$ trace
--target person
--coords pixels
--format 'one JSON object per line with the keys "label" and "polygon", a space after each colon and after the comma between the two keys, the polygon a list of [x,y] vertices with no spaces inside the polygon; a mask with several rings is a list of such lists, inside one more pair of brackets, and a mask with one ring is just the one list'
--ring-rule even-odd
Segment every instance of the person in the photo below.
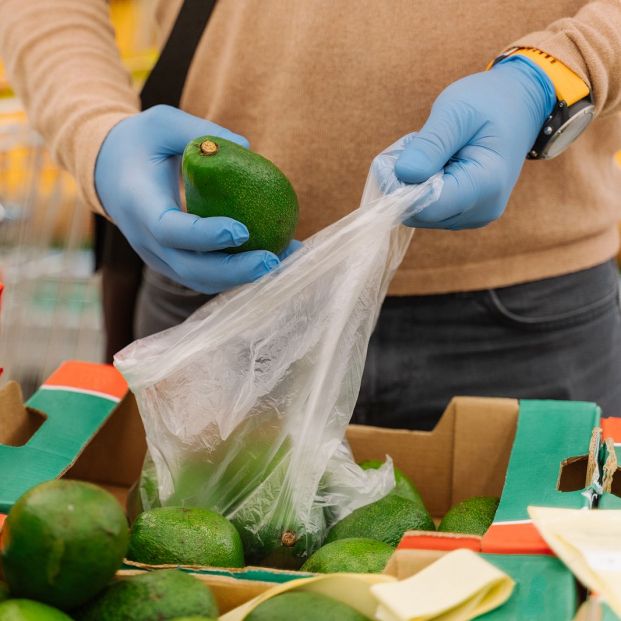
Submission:
{"label": "person", "polygon": [[[301,216],[297,235],[301,240],[356,208],[372,157],[401,136],[420,129],[394,168],[401,182],[418,183],[441,170],[445,183],[439,200],[407,224],[418,227],[408,253],[393,281],[370,345],[355,421],[376,425],[430,429],[452,395],[462,394],[597,401],[609,417],[621,411],[621,313],[618,300],[618,276],[612,260],[618,249],[621,175],[611,156],[621,144],[621,11],[620,0],[524,0],[520,3],[452,0],[333,1],[219,0],[197,47],[186,81],[179,109],[157,106],[139,113],[138,98],[118,57],[105,0],[0,0],[0,56],[34,127],[44,136],[58,162],[75,175],[87,206],[113,220],[146,264],[136,317],[139,337],[177,323],[216,293],[262,276],[279,264],[280,259],[265,250],[229,255],[220,249],[246,240],[246,227],[226,218],[198,219],[182,211],[178,191],[178,157],[188,140],[209,133],[250,146],[276,163],[289,176],[300,198]],[[182,1],[159,1],[156,15],[165,41]]]}

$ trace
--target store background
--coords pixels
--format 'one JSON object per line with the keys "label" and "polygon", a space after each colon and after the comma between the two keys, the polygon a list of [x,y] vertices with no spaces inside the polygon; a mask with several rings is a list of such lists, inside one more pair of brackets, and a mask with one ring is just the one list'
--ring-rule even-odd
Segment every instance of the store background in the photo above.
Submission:
{"label": "store background", "polygon": [[[4,370],[0,381],[17,380],[28,397],[64,359],[101,361],[103,336],[99,299],[99,277],[93,274],[91,215],[78,204],[75,185],[70,175],[54,165],[40,137],[29,128],[25,114],[12,92],[0,60],[0,282],[4,283],[0,311],[0,365]],[[123,61],[139,88],[156,59],[154,41],[153,0],[110,0],[110,11]]]}
{"label": "store background", "polygon": [[[69,175],[54,165],[40,137],[29,128],[26,117],[7,80],[0,59],[0,282],[4,283],[0,311],[0,367],[4,368],[0,383],[13,378],[22,385],[25,396],[29,396],[62,360],[73,359],[101,361],[103,337],[99,298],[99,277],[93,273],[91,215],[78,204],[75,185]],[[153,0],[110,0],[110,11],[123,61],[130,71],[138,89],[154,63],[157,53],[154,44]],[[615,158],[621,167],[621,150]]]}

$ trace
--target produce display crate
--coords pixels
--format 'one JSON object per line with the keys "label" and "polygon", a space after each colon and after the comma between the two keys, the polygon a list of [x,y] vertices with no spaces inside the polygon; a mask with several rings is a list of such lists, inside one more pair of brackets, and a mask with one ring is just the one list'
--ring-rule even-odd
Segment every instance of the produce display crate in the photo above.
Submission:
{"label": "produce display crate", "polygon": [[[599,477],[598,457],[604,458],[607,450],[600,443],[600,423],[609,437],[612,429],[595,404],[464,397],[454,397],[433,432],[420,432],[350,425],[347,435],[356,460],[383,459],[387,454],[416,483],[432,515],[437,519],[455,503],[474,495],[502,495],[494,525],[482,539],[454,534],[406,533],[386,572],[395,572],[395,559],[406,559],[420,567],[452,548],[471,547],[512,576],[520,586],[507,604],[483,617],[499,621],[527,618],[537,620],[546,616],[524,616],[546,611],[549,604],[559,611],[558,621],[572,619],[580,599],[574,578],[552,555],[525,516],[528,504],[589,508],[599,499],[595,493],[597,486],[586,483]],[[23,492],[39,482],[59,477],[90,481],[109,489],[123,505],[130,487],[138,478],[146,448],[141,420],[134,400],[120,374],[112,366],[70,360],[61,365],[24,404],[18,386],[13,382],[0,391],[0,512],[6,512]],[[212,587],[223,613],[279,584],[309,576],[305,573],[257,567],[234,568],[184,568]],[[135,572],[160,568],[129,562],[117,575],[121,579]],[[507,553],[489,553],[496,546]],[[522,532],[516,539],[516,525]]]}

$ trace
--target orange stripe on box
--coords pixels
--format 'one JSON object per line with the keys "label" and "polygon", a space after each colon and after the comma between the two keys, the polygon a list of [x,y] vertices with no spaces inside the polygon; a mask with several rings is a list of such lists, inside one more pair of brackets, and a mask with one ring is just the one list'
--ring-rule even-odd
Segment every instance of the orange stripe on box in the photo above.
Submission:
{"label": "orange stripe on box", "polygon": [[406,532],[398,545],[398,549],[419,549],[448,551],[465,548],[477,552],[481,551],[481,537],[475,536],[467,536],[448,533],[418,532]]}
{"label": "orange stripe on box", "polygon": [[604,439],[610,437],[617,443],[621,443],[621,418],[614,418],[605,418],[601,420],[601,426],[603,434]]}
{"label": "orange stripe on box", "polygon": [[128,387],[122,375],[111,365],[77,361],[66,361],[44,382],[43,387],[59,386],[74,388],[97,393],[102,393],[118,399],[122,398],[127,393]]}
{"label": "orange stripe on box", "polygon": [[485,553],[510,554],[539,554],[554,555],[554,554],[531,521],[522,523],[494,523],[484,535],[482,540],[481,551]]}

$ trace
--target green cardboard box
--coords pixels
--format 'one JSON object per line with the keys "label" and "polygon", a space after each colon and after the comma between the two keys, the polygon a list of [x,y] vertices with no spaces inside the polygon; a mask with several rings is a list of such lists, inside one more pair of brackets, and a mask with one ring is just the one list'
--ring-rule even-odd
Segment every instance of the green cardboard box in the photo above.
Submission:
{"label": "green cardboard box", "polygon": [[[543,555],[512,555],[482,554],[482,557],[513,578],[516,584],[510,599],[500,607],[484,615],[477,617],[477,621],[571,621],[576,613],[579,602],[579,590],[574,576],[557,558]],[[445,552],[425,550],[397,550],[388,563],[385,572],[400,579],[408,578],[439,558]]]}
{"label": "green cardboard box", "polygon": [[61,477],[88,480],[104,486],[123,502],[127,489],[140,473],[145,450],[144,432],[139,416],[134,412],[133,399],[127,397],[127,386],[116,370],[108,365],[69,361],[60,366],[24,405],[19,386],[12,381],[0,391],[0,513],[6,513],[23,493],[40,482]]}
{"label": "green cardboard box", "polygon": [[588,402],[521,400],[517,428],[500,503],[493,524],[483,538],[481,551],[493,553],[547,553],[548,547],[533,526],[527,511],[528,506],[541,506],[571,508],[593,508],[599,486],[599,456],[601,441],[600,417],[601,412],[598,406]]}
{"label": "green cardboard box", "polygon": [[603,510],[608,509],[621,509],[621,419],[617,418],[609,418],[602,421],[602,425],[605,442],[601,451],[602,471],[602,493],[598,500],[598,508]]}

